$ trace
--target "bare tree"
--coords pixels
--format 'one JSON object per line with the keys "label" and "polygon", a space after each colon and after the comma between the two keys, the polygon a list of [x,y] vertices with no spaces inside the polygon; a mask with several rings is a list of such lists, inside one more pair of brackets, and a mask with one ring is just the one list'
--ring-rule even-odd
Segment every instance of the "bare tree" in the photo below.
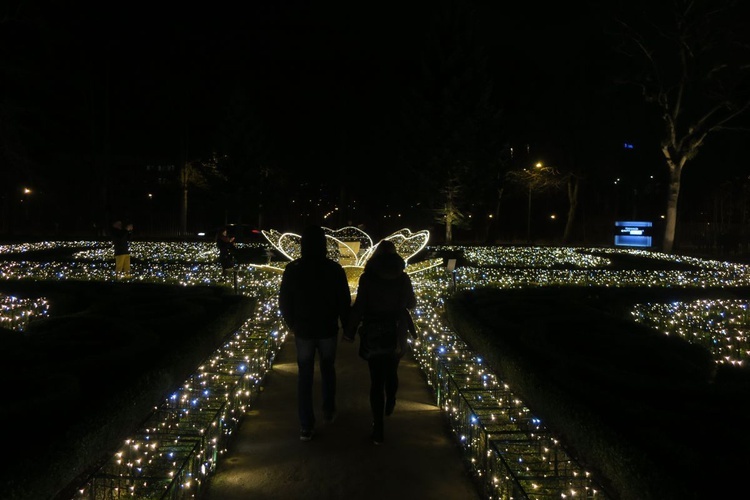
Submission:
{"label": "bare tree", "polygon": [[[560,190],[566,185],[568,189],[569,207],[564,239],[568,233],[569,227],[572,223],[577,205],[578,183],[578,178],[571,174],[561,175],[555,168],[545,166],[541,163],[537,163],[533,167],[508,171],[506,175],[509,181],[527,188],[529,193],[529,202],[533,193],[542,193],[550,191]],[[530,218],[530,210],[528,215]]]}
{"label": "bare tree", "polygon": [[571,236],[577,212],[579,188],[581,179],[581,177],[571,172],[569,172],[563,176],[565,184],[568,201],[568,210],[566,219],[566,223],[562,239],[563,243],[569,243],[571,239]]}
{"label": "bare tree", "polygon": [[454,227],[465,227],[468,225],[465,215],[460,208],[460,202],[463,185],[458,177],[452,177],[444,186],[440,191],[443,196],[444,202],[444,206],[436,211],[435,221],[445,225],[445,243],[449,245],[453,243],[453,234],[452,232]]}
{"label": "bare tree", "polygon": [[[654,106],[663,123],[663,135],[660,146],[669,171],[669,182],[663,248],[664,252],[672,252],[674,244],[682,173],[684,168],[700,151],[709,135],[725,129],[750,107],[750,96],[747,83],[750,72],[750,49],[740,38],[747,35],[731,28],[747,21],[735,8],[738,4],[732,1],[674,0],[668,12],[653,10],[644,13],[645,19],[621,20],[620,26],[624,35],[621,50],[635,65],[629,82],[638,85],[646,102]],[[662,2],[651,2],[650,8],[664,7]],[[629,4],[630,12],[638,11]]]}
{"label": "bare tree", "polygon": [[180,234],[184,237],[187,233],[188,197],[189,191],[192,187],[203,189],[208,188],[210,177],[224,178],[217,168],[219,159],[215,156],[206,161],[198,160],[189,161],[180,169],[179,176],[180,187],[182,194],[180,206]]}
{"label": "bare tree", "polygon": [[439,0],[430,11],[430,29],[425,32],[423,50],[420,55],[420,73],[409,93],[402,116],[404,131],[401,135],[405,163],[408,167],[404,175],[410,178],[403,186],[417,186],[410,189],[409,196],[418,198],[432,208],[436,221],[445,225],[446,244],[453,240],[453,228],[468,227],[470,209],[463,194],[471,192],[472,201],[484,203],[486,190],[490,185],[486,177],[495,171],[494,164],[502,147],[502,128],[500,98],[496,93],[485,48],[478,36],[480,23],[471,4],[458,0]]}

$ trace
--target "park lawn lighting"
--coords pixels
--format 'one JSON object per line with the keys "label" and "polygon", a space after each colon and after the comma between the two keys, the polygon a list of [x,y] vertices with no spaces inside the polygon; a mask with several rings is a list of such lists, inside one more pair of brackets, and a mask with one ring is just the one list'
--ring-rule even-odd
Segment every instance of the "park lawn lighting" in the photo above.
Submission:
{"label": "park lawn lighting", "polygon": [[[507,384],[491,372],[480,353],[475,353],[455,332],[438,311],[446,294],[456,286],[507,288],[556,286],[655,287],[729,287],[750,285],[750,266],[633,249],[542,247],[481,247],[445,246],[446,251],[462,251],[468,264],[455,269],[455,282],[449,273],[427,261],[409,263],[418,300],[415,316],[421,335],[412,342],[414,357],[433,387],[439,387],[435,401],[444,411],[479,477],[485,478],[496,498],[514,493],[512,482],[497,471],[509,469],[530,479],[522,485],[529,494],[547,488],[549,471],[556,470],[559,488],[541,492],[550,497],[603,497],[591,474],[565,453],[563,445]],[[288,333],[278,313],[277,293],[281,275],[250,265],[242,270],[238,291],[258,298],[255,313],[177,389],[155,411],[78,493],[78,498],[87,499],[90,492],[112,488],[129,497],[160,496],[175,486],[195,491],[212,473],[243,413],[254,404],[265,374]],[[687,303],[637,305],[632,312],[635,321],[645,322],[664,333],[712,345],[716,364],[744,364],[750,355],[747,336],[748,307],[747,301],[704,300]],[[139,281],[155,283],[179,283],[185,286],[218,284],[221,280],[215,245],[204,242],[135,242],[131,251],[140,258]],[[104,281],[110,279],[113,256],[110,243],[73,241],[0,245],[0,254],[64,247],[85,248],[75,253],[73,261],[33,262],[13,259],[0,263],[0,276],[6,279],[48,279]],[[373,246],[364,233],[329,230],[329,247],[335,247],[339,257],[353,259],[352,269],[365,264]],[[690,264],[687,270],[611,270],[608,254],[625,254],[643,258]],[[389,236],[409,259],[426,246],[427,237],[404,229]],[[297,254],[299,240],[279,234],[277,249],[284,248],[287,260]],[[43,299],[20,306],[39,314],[55,314]],[[7,307],[7,322],[21,316],[17,308]],[[501,436],[495,453],[485,445]]]}

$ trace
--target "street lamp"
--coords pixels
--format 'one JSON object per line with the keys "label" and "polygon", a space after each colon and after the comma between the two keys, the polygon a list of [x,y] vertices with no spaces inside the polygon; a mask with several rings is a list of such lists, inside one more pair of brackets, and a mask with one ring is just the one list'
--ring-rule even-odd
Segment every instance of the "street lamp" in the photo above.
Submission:
{"label": "street lamp", "polygon": [[22,191],[23,196],[20,201],[23,206],[24,210],[24,219],[25,217],[24,223],[26,227],[26,230],[28,230],[30,225],[29,208],[29,204],[30,196],[32,193],[32,189],[23,186]]}
{"label": "street lamp", "polygon": [[[527,243],[531,243],[531,201],[533,176],[533,172],[529,175],[528,194],[528,199],[527,222]],[[542,169],[544,165],[540,162],[538,162],[533,166],[538,169]]]}

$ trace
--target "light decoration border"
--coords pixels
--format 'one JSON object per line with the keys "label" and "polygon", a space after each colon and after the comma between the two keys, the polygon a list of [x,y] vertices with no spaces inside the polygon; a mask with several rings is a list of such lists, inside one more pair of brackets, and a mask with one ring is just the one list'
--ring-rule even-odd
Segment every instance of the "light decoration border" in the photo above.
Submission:
{"label": "light decoration border", "polygon": [[49,315],[49,301],[45,297],[29,298],[22,298],[0,293],[0,327],[19,332],[23,332],[27,326],[29,322],[37,318],[45,317]]}
{"label": "light decoration border", "polygon": [[[451,419],[452,427],[473,469],[484,481],[489,498],[505,498],[523,493],[530,497],[554,497],[605,498],[590,476],[565,455],[561,445],[518,398],[484,366],[481,356],[472,352],[441,318],[440,311],[444,297],[454,289],[482,286],[506,287],[576,285],[667,287],[746,286],[750,283],[750,268],[746,265],[628,249],[491,247],[440,247],[447,250],[460,249],[475,259],[451,274],[435,267],[414,277],[419,303],[415,316],[422,335],[412,343],[413,352],[434,391],[436,401]],[[243,405],[250,404],[286,333],[280,321],[275,294],[279,281],[279,274],[255,273],[251,266],[239,274],[240,293],[260,296],[252,333],[243,347],[234,342],[210,358],[224,360],[205,364],[176,393],[175,417],[187,423],[189,429],[205,428],[183,439],[166,430],[157,442],[154,434],[127,439],[129,469],[142,475],[144,467],[150,467],[145,451],[156,457],[155,449],[161,445],[166,466],[155,466],[150,472],[153,477],[163,470],[174,498],[195,498],[225,450],[216,429],[231,435]],[[161,283],[180,283],[186,286],[222,283],[219,268],[195,263],[217,258],[218,251],[205,244],[174,244],[134,242],[133,250],[143,261],[137,281]],[[0,254],[56,247],[91,247],[85,252],[88,263],[8,261],[0,264],[0,277],[17,279],[112,280],[111,245],[99,242],[57,242],[0,246]],[[96,473],[76,498],[122,497],[141,498],[163,494],[153,490],[155,483],[144,483],[129,475],[117,477]],[[686,262],[701,268],[684,271],[646,271],[608,270],[606,260],[586,258],[585,253],[628,253],[660,260]],[[189,417],[215,408],[218,394],[245,401],[227,412],[216,412],[216,418]],[[219,365],[230,367],[238,384],[251,382],[247,387],[228,385]],[[550,266],[568,258],[575,270],[545,269],[539,251]],[[550,480],[549,472],[563,463],[568,479]],[[246,371],[250,360],[254,363],[249,379],[236,375]],[[521,426],[517,430],[496,427],[503,422]],[[728,304],[715,300],[710,307],[726,308]],[[522,269],[486,267],[502,263]],[[182,397],[199,386],[205,392]],[[232,342],[245,335],[245,328],[234,334]],[[169,428],[157,425],[148,429]],[[570,480],[583,481],[572,485]]]}
{"label": "light decoration border", "polygon": [[747,300],[734,299],[730,300],[709,300],[700,299],[692,301],[663,303],[649,303],[635,304],[630,313],[634,321],[657,330],[667,335],[676,335],[690,343],[700,345],[708,350],[718,365],[745,366],[750,360],[750,305]]}

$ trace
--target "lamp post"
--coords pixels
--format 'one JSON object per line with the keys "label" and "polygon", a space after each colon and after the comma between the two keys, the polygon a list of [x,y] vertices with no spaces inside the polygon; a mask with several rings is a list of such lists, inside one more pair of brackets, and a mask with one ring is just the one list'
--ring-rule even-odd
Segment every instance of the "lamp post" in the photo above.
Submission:
{"label": "lamp post", "polygon": [[[532,192],[533,172],[531,172],[529,177],[528,194],[527,224],[527,243],[530,244],[531,242],[531,206]],[[537,162],[534,167],[538,169],[542,169],[544,165],[540,162]]]}
{"label": "lamp post", "polygon": [[527,219],[527,244],[531,244],[531,183],[529,183],[528,192],[528,198]]}
{"label": "lamp post", "polygon": [[152,192],[147,194],[148,199],[149,215],[149,236],[153,237],[153,196]]}

